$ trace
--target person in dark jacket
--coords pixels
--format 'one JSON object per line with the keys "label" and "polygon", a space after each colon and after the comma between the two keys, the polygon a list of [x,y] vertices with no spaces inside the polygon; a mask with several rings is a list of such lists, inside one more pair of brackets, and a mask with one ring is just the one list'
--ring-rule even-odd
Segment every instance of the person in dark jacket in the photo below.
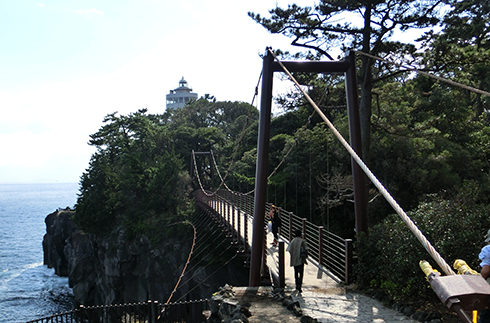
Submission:
{"label": "person in dark jacket", "polygon": [[274,242],[273,240],[272,246],[275,247],[278,245],[278,236],[279,226],[280,228],[282,224],[281,222],[280,213],[277,209],[275,205],[271,205],[270,211],[269,214],[270,221],[272,222],[272,231],[274,238]]}
{"label": "person in dark jacket", "polygon": [[302,238],[302,232],[299,230],[295,230],[295,237],[290,243],[287,250],[290,254],[290,266],[294,267],[295,280],[296,290],[300,293],[302,292],[302,288],[304,269],[304,265],[308,263],[304,254],[304,253],[308,251],[308,248],[306,240]]}

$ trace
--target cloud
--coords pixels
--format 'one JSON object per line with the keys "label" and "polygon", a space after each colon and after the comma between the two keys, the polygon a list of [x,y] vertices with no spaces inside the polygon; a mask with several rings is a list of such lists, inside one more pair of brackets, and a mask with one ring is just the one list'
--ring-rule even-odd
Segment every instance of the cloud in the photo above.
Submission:
{"label": "cloud", "polygon": [[98,10],[94,8],[90,9],[81,9],[76,11],[77,13],[84,14],[89,14],[93,13],[97,14],[104,15],[104,12]]}
{"label": "cloud", "polygon": [[42,3],[38,3],[35,5],[43,7],[46,5]]}

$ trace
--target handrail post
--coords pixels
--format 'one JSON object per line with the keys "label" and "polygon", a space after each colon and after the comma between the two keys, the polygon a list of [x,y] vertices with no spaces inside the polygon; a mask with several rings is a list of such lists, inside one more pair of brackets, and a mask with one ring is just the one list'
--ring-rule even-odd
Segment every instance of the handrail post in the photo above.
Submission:
{"label": "handrail post", "polygon": [[230,212],[231,208],[230,209],[230,205],[227,201],[227,213],[226,211],[227,215],[227,229],[229,234],[230,234],[232,230],[231,229],[231,216]]}
{"label": "handrail post", "polygon": [[[281,226],[278,227],[278,238],[280,238],[282,233],[282,227],[281,229],[282,223],[282,221],[281,222]],[[282,209],[281,207],[278,207],[278,215],[281,220],[282,220]]]}
{"label": "handrail post", "polygon": [[219,210],[218,212],[221,218],[221,222],[223,223],[223,202],[221,197],[220,196],[216,196],[218,197],[219,206]]}
{"label": "handrail post", "polygon": [[236,230],[235,225],[235,206],[233,203],[232,208],[232,240],[234,243],[235,239],[235,228]]}
{"label": "handrail post", "polygon": [[352,264],[352,239],[346,239],[345,242],[345,283],[346,285],[350,284],[350,276]]}
{"label": "handrail post", "polygon": [[[247,213],[244,213],[244,235],[245,249],[247,249],[248,242],[248,228]],[[249,250],[245,250],[247,251]]]}
{"label": "handrail post", "polygon": [[237,232],[238,248],[240,251],[241,241],[241,213],[242,213],[238,207],[237,222]]}
{"label": "handrail post", "polygon": [[159,305],[158,307],[159,302],[158,301],[154,301],[153,304],[154,309],[153,322],[157,323],[156,322],[156,320],[158,316],[159,310]]}
{"label": "handrail post", "polygon": [[243,201],[243,194],[240,194],[239,197],[239,206],[240,210],[243,210],[242,199]]}
{"label": "handrail post", "polygon": [[279,288],[285,288],[285,253],[284,242],[282,241],[280,242],[279,243],[279,250],[278,248],[279,255],[278,253],[279,261]]}
{"label": "handrail post", "polygon": [[306,223],[307,219],[306,218],[302,218],[302,233],[304,234],[304,238],[306,238]]}
{"label": "handrail post", "polygon": [[289,238],[288,236],[289,241],[292,241],[292,237],[293,231],[292,233],[293,221],[293,212],[289,212]]}
{"label": "handrail post", "polygon": [[318,240],[319,246],[319,262],[320,266],[323,266],[323,226],[319,226],[319,242]]}
{"label": "handrail post", "polygon": [[262,251],[262,256],[263,254],[262,260],[261,273],[261,277],[265,277],[266,273],[267,261],[267,251],[266,253],[267,245],[267,228],[264,228],[264,241]]}
{"label": "handrail post", "polygon": [[149,323],[153,323],[154,322],[153,311],[153,302],[150,300],[148,300],[146,304],[147,305],[148,317],[148,321]]}

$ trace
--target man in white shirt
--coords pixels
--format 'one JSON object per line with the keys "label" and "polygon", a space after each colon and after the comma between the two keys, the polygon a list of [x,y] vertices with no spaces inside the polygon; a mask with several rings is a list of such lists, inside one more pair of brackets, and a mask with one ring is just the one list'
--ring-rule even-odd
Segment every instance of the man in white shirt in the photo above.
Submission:
{"label": "man in white shirt", "polygon": [[295,230],[295,237],[290,243],[287,249],[290,254],[290,266],[294,267],[295,279],[296,289],[300,294],[302,291],[302,286],[304,270],[304,264],[308,263],[304,257],[303,259],[301,249],[307,251],[308,247],[306,241],[307,240],[302,239],[302,232],[299,230]]}

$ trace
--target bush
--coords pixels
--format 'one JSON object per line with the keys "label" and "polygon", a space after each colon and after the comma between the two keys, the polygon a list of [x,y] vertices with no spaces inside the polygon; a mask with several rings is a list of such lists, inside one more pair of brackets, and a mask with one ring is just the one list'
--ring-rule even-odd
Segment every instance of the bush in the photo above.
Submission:
{"label": "bush", "polygon": [[[419,260],[426,260],[443,275],[445,274],[438,266],[415,236],[408,228],[398,215],[391,215],[381,223],[371,228],[369,235],[359,234],[355,247],[359,263],[354,270],[361,287],[381,289],[389,293],[395,300],[426,299],[433,299],[435,295],[432,290],[428,290],[429,285],[419,267]],[[474,203],[478,194],[468,196],[468,192],[475,192],[475,184],[471,182],[465,184],[456,197],[450,200],[445,199],[439,195],[432,195],[415,210],[407,213],[430,242],[451,267],[456,259],[463,259],[474,269],[478,271],[479,267],[478,255],[484,243],[483,239],[484,235],[490,227],[490,219],[488,218],[489,206]]]}

